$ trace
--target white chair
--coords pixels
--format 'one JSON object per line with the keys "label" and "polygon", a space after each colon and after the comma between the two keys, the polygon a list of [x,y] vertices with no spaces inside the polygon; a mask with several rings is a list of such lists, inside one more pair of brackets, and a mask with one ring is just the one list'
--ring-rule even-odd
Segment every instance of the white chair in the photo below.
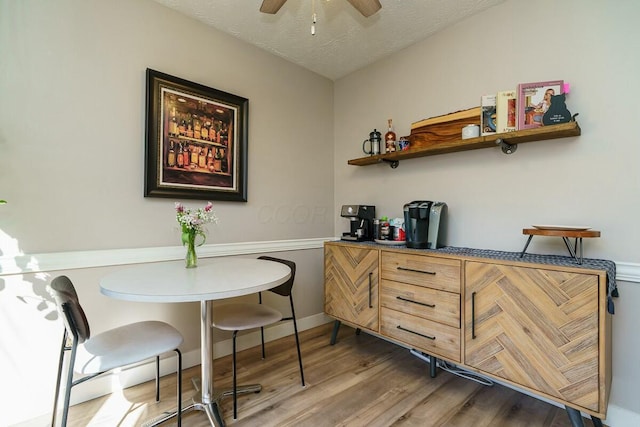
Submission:
{"label": "white chair", "polygon": [[[182,335],[170,325],[160,321],[144,321],[126,325],[92,336],[86,316],[79,302],[77,293],[70,279],[64,275],[54,278],[47,289],[55,300],[58,311],[64,322],[65,327],[61,347],[51,426],[55,426],[65,353],[71,351],[68,369],[61,426],[65,427],[67,423],[71,389],[75,386],[111,370],[155,357],[156,361],[156,401],[159,401],[159,355],[171,351],[177,352],[177,424],[181,425],[181,405],[182,357],[178,347],[183,341]],[[74,381],[74,371],[86,375]]]}
{"label": "white chair", "polygon": [[259,259],[283,263],[289,266],[291,270],[291,277],[284,283],[268,291],[283,296],[289,296],[291,311],[291,317],[283,317],[279,311],[262,304],[262,294],[259,293],[259,304],[245,303],[233,303],[216,306],[213,315],[212,326],[222,330],[233,331],[232,365],[233,387],[233,417],[237,418],[236,338],[239,331],[261,328],[262,358],[265,359],[264,326],[287,320],[292,320],[294,328],[302,386],[305,386],[303,369],[292,291],[295,277],[296,267],[294,262],[262,255]]}

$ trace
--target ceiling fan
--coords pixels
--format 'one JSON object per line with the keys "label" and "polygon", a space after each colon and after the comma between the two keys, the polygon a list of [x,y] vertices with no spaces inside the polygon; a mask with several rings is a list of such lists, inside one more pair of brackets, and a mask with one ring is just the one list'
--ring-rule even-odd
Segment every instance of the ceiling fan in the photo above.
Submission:
{"label": "ceiling fan", "polygon": [[[346,0],[365,17],[368,17],[376,13],[381,7],[379,0]],[[287,0],[263,0],[260,10],[261,12],[275,15]]]}

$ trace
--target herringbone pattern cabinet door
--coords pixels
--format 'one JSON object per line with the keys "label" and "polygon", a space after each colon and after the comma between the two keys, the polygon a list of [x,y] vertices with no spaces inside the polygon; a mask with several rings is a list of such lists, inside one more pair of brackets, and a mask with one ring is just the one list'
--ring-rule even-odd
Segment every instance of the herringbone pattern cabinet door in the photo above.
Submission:
{"label": "herringbone pattern cabinet door", "polygon": [[325,249],[325,312],[329,315],[367,329],[378,331],[378,251],[370,249],[326,244]]}
{"label": "herringbone pattern cabinet door", "polygon": [[599,411],[598,276],[587,274],[477,262],[466,262],[465,320],[465,363],[476,368],[512,382],[594,411]]}

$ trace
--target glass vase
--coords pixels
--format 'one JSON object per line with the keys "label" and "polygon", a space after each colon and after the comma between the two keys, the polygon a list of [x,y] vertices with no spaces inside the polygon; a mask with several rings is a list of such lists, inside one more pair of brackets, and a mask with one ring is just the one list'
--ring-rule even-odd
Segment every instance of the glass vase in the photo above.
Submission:
{"label": "glass vase", "polygon": [[197,267],[197,256],[195,248],[195,234],[188,234],[186,241],[187,250],[185,260],[186,264],[186,268],[193,268]]}

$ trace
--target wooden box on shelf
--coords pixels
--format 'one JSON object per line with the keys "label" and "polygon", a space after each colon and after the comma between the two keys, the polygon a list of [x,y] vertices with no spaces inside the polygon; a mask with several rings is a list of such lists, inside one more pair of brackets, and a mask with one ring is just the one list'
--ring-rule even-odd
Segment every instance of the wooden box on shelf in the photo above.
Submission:
{"label": "wooden box on shelf", "polygon": [[449,141],[455,141],[461,139],[461,132],[463,127],[471,124],[480,125],[480,120],[481,110],[479,106],[474,108],[463,110],[448,114],[429,118],[413,123],[411,127],[411,132],[409,136],[410,144],[410,149],[415,149],[426,148],[436,144]]}

